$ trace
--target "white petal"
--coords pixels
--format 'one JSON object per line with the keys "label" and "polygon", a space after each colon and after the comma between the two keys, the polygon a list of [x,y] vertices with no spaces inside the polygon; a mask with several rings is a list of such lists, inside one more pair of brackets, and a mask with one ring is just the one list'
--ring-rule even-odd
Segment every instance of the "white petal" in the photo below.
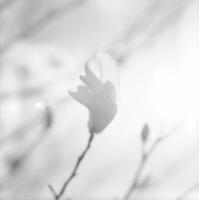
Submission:
{"label": "white petal", "polygon": [[103,52],[99,52],[97,55],[97,60],[99,64],[100,70],[100,80],[102,80],[103,82],[110,81],[118,90],[119,86],[119,72],[118,65],[116,61],[109,53]]}
{"label": "white petal", "polygon": [[88,88],[84,86],[78,86],[78,91],[76,92],[68,91],[69,93],[75,100],[84,105],[87,107],[89,106],[92,96],[92,95]]}
{"label": "white petal", "polygon": [[115,116],[117,111],[117,107],[115,99],[113,95],[114,92],[115,94],[115,89],[113,85],[109,82],[106,82],[100,90],[95,93],[93,93],[93,97],[89,107],[90,116],[89,123],[89,128],[91,132],[99,133],[103,131],[109,124],[113,119]]}
{"label": "white petal", "polygon": [[103,84],[94,74],[90,69],[87,64],[85,67],[86,75],[81,75],[80,78],[90,89],[94,91],[95,90],[99,89],[102,85]]}

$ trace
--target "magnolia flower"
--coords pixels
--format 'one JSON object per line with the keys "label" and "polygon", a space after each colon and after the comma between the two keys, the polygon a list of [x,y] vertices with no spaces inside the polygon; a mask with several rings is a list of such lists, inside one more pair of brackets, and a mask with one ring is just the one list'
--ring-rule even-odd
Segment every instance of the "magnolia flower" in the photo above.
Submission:
{"label": "magnolia flower", "polygon": [[85,75],[81,75],[80,78],[85,85],[86,86],[78,86],[77,92],[73,92],[69,91],[69,93],[73,98],[86,107],[89,111],[89,120],[88,125],[89,131],[91,134],[95,133],[99,133],[103,131],[109,124],[113,119],[115,116],[117,111],[116,96],[116,90],[114,86],[110,81],[102,82],[91,70],[89,65],[90,60],[85,66]]}

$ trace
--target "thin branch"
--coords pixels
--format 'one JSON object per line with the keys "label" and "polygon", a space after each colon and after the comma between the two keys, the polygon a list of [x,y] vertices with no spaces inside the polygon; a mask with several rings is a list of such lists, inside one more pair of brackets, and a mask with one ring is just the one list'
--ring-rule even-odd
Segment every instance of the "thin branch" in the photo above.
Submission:
{"label": "thin branch", "polygon": [[[25,150],[19,154],[16,154],[15,159],[14,157],[8,160],[9,161],[9,167],[5,175],[3,175],[2,179],[0,182],[0,186],[3,187],[7,184],[2,182],[4,178],[7,182],[7,180],[9,181],[17,170],[26,162],[36,149],[37,150],[39,149],[38,148],[45,139],[49,134],[49,128],[51,127],[52,123],[52,117],[54,116],[50,116],[48,115],[52,115],[50,108],[48,104],[45,105],[42,116],[38,115],[35,116],[29,121],[24,124],[16,130],[11,133],[6,137],[2,140],[0,140],[0,148],[2,148],[7,141],[18,139],[18,137],[26,137],[30,130],[32,131],[29,133],[32,133],[33,129],[38,127],[38,125],[42,125],[41,130],[36,137]],[[66,99],[62,98],[55,102],[55,105],[58,110],[59,109],[68,102],[71,98]],[[43,122],[42,124],[40,123]]]}
{"label": "thin branch", "polygon": [[146,153],[142,153],[142,155],[141,160],[135,173],[135,176],[132,183],[124,197],[123,200],[128,200],[136,188],[138,186],[141,174],[149,157],[147,157]]}
{"label": "thin branch", "polygon": [[174,133],[177,133],[177,130],[184,124],[184,120],[181,121],[174,126],[168,133],[164,135],[159,137],[154,143],[148,151],[147,155],[150,156],[160,143],[165,140],[172,136],[173,136]]}
{"label": "thin branch", "polygon": [[185,191],[178,197],[177,196],[176,200],[184,200],[187,195],[188,195],[195,190],[199,188],[199,182],[193,185]]}
{"label": "thin branch", "polygon": [[67,179],[62,186],[60,191],[57,194],[54,189],[51,185],[48,185],[48,186],[54,197],[54,200],[60,200],[60,199],[64,194],[66,192],[67,188],[72,181],[75,177],[77,174],[77,172],[81,164],[90,148],[94,138],[95,134],[90,134],[90,136],[87,144],[86,147],[81,154],[78,159],[71,173]]}
{"label": "thin branch", "polygon": [[166,140],[168,138],[173,135],[173,134],[182,124],[182,122],[180,122],[171,130],[167,134],[156,139],[155,141],[148,150],[149,151],[145,151],[145,147],[146,143],[142,143],[142,152],[141,159],[138,165],[138,167],[135,173],[135,175],[131,184],[129,188],[124,196],[123,200],[129,200],[132,194],[137,188],[138,184],[139,186],[140,178],[141,176],[143,171],[146,166],[146,164],[151,157],[154,151],[161,142]]}
{"label": "thin branch", "polygon": [[55,200],[57,196],[56,192],[53,187],[49,184],[48,186],[50,191],[51,191],[52,194],[53,196]]}

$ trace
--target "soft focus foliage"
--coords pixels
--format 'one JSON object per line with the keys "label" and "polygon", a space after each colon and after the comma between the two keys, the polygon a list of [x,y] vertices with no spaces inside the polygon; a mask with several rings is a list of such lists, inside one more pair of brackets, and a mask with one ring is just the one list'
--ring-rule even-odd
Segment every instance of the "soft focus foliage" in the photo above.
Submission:
{"label": "soft focus foliage", "polygon": [[[89,112],[88,131],[97,133],[103,130],[104,134],[99,134],[81,167],[74,182],[66,194],[66,198],[75,199],[121,199],[132,180],[139,165],[141,151],[148,151],[157,139],[169,132],[175,133],[164,142],[160,143],[140,177],[133,198],[158,200],[163,198],[174,199],[180,194],[199,180],[198,170],[199,166],[199,130],[198,126],[199,116],[199,95],[198,91],[199,59],[199,0],[58,0],[0,0],[0,138],[0,199],[18,200],[41,199],[53,199],[47,187],[50,182],[57,190],[71,171],[78,157],[86,145],[88,134],[86,127]],[[79,86],[77,91],[70,94],[83,106],[77,104],[66,91],[78,85],[78,76],[84,73],[81,78],[85,86]],[[198,189],[189,196],[197,199],[199,195]],[[183,122],[181,127],[175,131],[171,131],[179,122]],[[151,131],[146,126],[142,127],[146,121]],[[86,62],[88,66],[84,68]]]}

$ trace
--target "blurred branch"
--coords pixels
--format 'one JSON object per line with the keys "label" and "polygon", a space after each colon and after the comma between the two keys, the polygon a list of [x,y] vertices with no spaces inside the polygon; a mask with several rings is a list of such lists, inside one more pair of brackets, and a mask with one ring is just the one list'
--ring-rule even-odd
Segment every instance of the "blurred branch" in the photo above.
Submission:
{"label": "blurred branch", "polygon": [[0,12],[1,12],[5,9],[12,5],[13,4],[14,4],[22,0],[2,0],[0,3]]}
{"label": "blurred branch", "polygon": [[24,38],[25,37],[29,37],[37,33],[42,29],[44,28],[50,23],[54,20],[63,15],[65,15],[72,11],[87,1],[88,0],[70,0],[69,2],[59,7],[49,11],[42,17],[38,20],[32,24],[26,27],[17,34],[12,38],[7,41],[1,46],[0,47],[0,54],[2,54],[6,52],[6,51],[10,49],[14,43]]}
{"label": "blurred branch", "polygon": [[44,88],[42,87],[45,87],[44,84],[43,85],[32,87],[24,88],[19,90],[15,90],[6,92],[5,90],[5,92],[1,92],[0,95],[0,102],[5,100],[19,96],[20,97],[30,97],[41,94],[42,93]]}
{"label": "blurred branch", "polygon": [[67,79],[75,74],[76,74],[76,67],[75,69],[70,71],[70,72],[61,71],[58,75],[47,81],[30,86],[26,86],[25,88],[9,91],[6,91],[0,92],[0,102],[12,98],[18,97],[25,98],[37,96],[41,94],[49,88],[51,88],[54,84]]}
{"label": "blurred branch", "polygon": [[9,170],[11,174],[9,175],[11,175],[18,169],[19,169],[20,166],[30,157],[39,145],[43,142],[47,135],[48,131],[48,129],[44,128],[42,130],[37,137],[30,145],[31,146],[28,146],[21,155],[14,158],[10,161],[10,170]]}
{"label": "blurred branch", "polygon": [[[9,180],[13,179],[13,175],[20,169],[21,171],[21,168],[34,152],[36,149],[38,152],[38,148],[46,138],[49,134],[50,129],[52,126],[54,122],[54,113],[52,113],[52,106],[54,110],[55,109],[57,108],[56,112],[60,112],[59,111],[58,109],[62,109],[63,106],[67,103],[68,103],[71,98],[64,98],[62,97],[52,104],[47,104],[44,102],[39,102],[39,104],[37,104],[37,107],[43,107],[41,115],[37,115],[33,117],[17,129],[12,132],[7,136],[4,139],[0,140],[0,147],[1,149],[4,145],[2,144],[6,144],[11,140],[17,140],[19,139],[28,137],[28,133],[34,133],[34,138],[33,142],[31,137],[30,144],[25,146],[28,146],[21,152],[16,151],[12,157],[8,158],[8,169],[6,172],[6,174],[1,177],[0,184],[0,190],[6,186],[6,184],[9,184]],[[41,126],[41,128],[36,137],[35,132],[32,132],[39,126]],[[21,145],[21,141],[19,141],[19,145]]]}
{"label": "blurred branch", "polygon": [[134,191],[139,187],[140,180],[142,173],[145,168],[148,161],[151,157],[153,154],[153,153],[157,148],[160,143],[164,141],[168,138],[173,135],[173,134],[182,124],[182,122],[180,122],[171,130],[167,134],[156,139],[155,141],[148,150],[147,152],[146,149],[146,142],[142,142],[142,150],[141,159],[138,165],[138,167],[135,173],[135,175],[131,184],[129,188],[124,196],[123,200],[129,200]]}
{"label": "blurred branch", "polygon": [[[23,166],[23,165],[38,148],[42,143],[48,135],[49,131],[50,126],[51,128],[52,122],[52,114],[48,105],[47,104],[44,108],[43,119],[44,123],[41,130],[40,130],[38,134],[34,139],[30,141],[29,145],[20,152],[16,151],[10,158],[10,155],[7,159],[8,170],[4,176],[5,177],[1,177],[1,183],[0,181],[1,189],[3,186],[4,188],[6,184],[2,182],[3,179],[8,180],[11,178],[13,178],[13,175],[17,173]],[[11,137],[6,139],[13,139],[12,136],[16,137],[15,135],[11,135]],[[29,127],[32,131],[33,128],[36,128],[36,126],[32,126],[34,127]],[[25,129],[23,133],[27,133],[28,130]],[[24,137],[27,137],[27,135],[24,135]],[[28,129],[28,124],[27,123],[27,127]],[[39,118],[40,120],[41,122],[41,118]],[[18,149],[18,144],[17,147]]]}
{"label": "blurred branch", "polygon": [[7,142],[11,140],[15,140],[22,137],[24,134],[25,136],[27,132],[31,130],[33,130],[33,128],[36,128],[36,125],[41,122],[41,118],[37,117],[39,116],[34,116],[34,117],[29,120],[29,121],[25,123],[21,126],[4,137],[0,139],[0,146],[2,147]]}
{"label": "blurred branch", "polygon": [[177,198],[175,199],[178,200],[184,200],[187,195],[188,195],[195,190],[199,188],[199,182],[193,185],[185,191]]}
{"label": "blurred branch", "polygon": [[[29,120],[18,128],[7,135],[4,138],[0,139],[0,147],[2,147],[7,142],[11,140],[15,140],[22,137],[22,136],[26,135],[28,131],[32,130],[37,127],[37,125],[41,124],[41,122],[44,122],[44,127],[46,130],[50,128],[52,126],[53,120],[53,115],[51,109],[51,105],[48,105],[44,108],[44,112],[42,116],[40,118],[38,115],[34,116]],[[62,108],[63,105],[68,102],[70,98],[60,98],[55,102],[55,106],[58,108]]]}
{"label": "blurred branch", "polygon": [[67,179],[64,183],[61,189],[57,194],[55,190],[50,184],[49,187],[49,188],[52,193],[54,197],[54,200],[60,200],[60,199],[64,194],[69,184],[70,184],[77,174],[77,172],[81,164],[89,150],[93,141],[95,134],[91,134],[90,132],[90,134],[87,145],[86,146],[86,147],[81,154],[78,159],[71,173]]}
{"label": "blurred branch", "polygon": [[[134,51],[143,47],[149,43],[153,42],[156,36],[160,35],[163,32],[170,26],[175,23],[181,17],[184,12],[188,7],[188,4],[190,4],[195,1],[193,0],[181,0],[176,2],[178,3],[173,3],[172,7],[170,8],[168,12],[164,13],[164,9],[161,13],[160,7],[162,2],[158,1],[160,0],[155,0],[150,7],[146,10],[145,14],[140,17],[137,21],[133,23],[122,33],[120,37],[111,43],[107,49],[119,62],[123,63],[131,56]],[[157,10],[160,10],[160,12],[157,12]]]}

